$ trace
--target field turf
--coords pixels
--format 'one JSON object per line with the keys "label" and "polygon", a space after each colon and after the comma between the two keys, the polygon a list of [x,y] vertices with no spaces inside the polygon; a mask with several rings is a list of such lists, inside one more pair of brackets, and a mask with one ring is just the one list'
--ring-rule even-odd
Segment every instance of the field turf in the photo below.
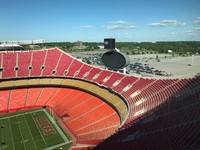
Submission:
{"label": "field turf", "polygon": [[43,150],[41,149],[50,150],[54,150],[67,149],[69,148],[71,144],[66,135],[63,131],[52,118],[49,114],[46,109],[40,109],[36,110],[28,111],[23,111],[15,113],[10,113],[2,115],[0,115],[0,150]]}

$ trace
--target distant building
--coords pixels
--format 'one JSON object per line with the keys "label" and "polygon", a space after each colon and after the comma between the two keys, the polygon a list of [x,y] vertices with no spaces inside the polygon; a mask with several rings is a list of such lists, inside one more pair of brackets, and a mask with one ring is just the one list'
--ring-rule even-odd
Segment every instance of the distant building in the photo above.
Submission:
{"label": "distant building", "polygon": [[0,44],[0,51],[19,51],[24,50],[24,48],[18,44],[7,44],[4,43]]}
{"label": "distant building", "polygon": [[28,46],[29,48],[30,49],[32,50],[37,49],[41,47],[38,45],[30,45]]}
{"label": "distant building", "polygon": [[78,49],[84,49],[88,47],[86,46],[84,46],[82,41],[78,41],[74,42],[75,46],[74,47]]}
{"label": "distant building", "polygon": [[75,46],[80,48],[84,46],[83,45],[82,41],[76,41],[75,44]]}
{"label": "distant building", "polygon": [[168,53],[172,53],[173,51],[172,50],[168,50]]}
{"label": "distant building", "polygon": [[104,49],[104,45],[99,45],[99,47],[98,45],[99,49]]}
{"label": "distant building", "polygon": [[17,41],[1,41],[0,43],[9,44],[19,44],[23,45],[28,44],[38,44],[45,43],[45,40],[41,39],[37,40],[31,40]]}

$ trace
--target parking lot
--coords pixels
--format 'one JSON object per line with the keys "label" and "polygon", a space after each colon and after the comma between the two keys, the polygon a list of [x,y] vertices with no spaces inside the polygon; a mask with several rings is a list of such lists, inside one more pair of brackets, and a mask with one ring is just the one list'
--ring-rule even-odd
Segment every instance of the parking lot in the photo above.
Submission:
{"label": "parking lot", "polygon": [[[129,55],[130,59],[130,65],[128,66],[128,70],[129,74],[139,77],[154,78],[191,78],[200,73],[200,55],[189,56],[185,57],[181,56],[174,56],[173,58],[171,54],[145,54],[143,55]],[[86,58],[90,61],[91,65],[94,65],[101,68],[105,68],[101,61],[101,56],[103,52],[83,52],[81,53],[74,53],[73,56],[79,58]],[[135,68],[131,68],[131,66],[135,65],[136,64]]]}
{"label": "parking lot", "polygon": [[[178,56],[172,57],[171,55],[163,54],[159,54],[158,56],[155,54],[151,54],[147,55],[131,55],[130,57],[131,63],[139,62],[143,64],[143,66],[148,64],[149,68],[155,68],[151,70],[155,70],[160,71],[164,74],[162,75],[156,75],[156,73],[150,74],[141,72],[140,76],[152,77],[165,78],[189,78],[193,77],[199,73],[200,73],[200,56],[192,56],[184,57]],[[138,76],[138,75],[139,74],[132,73]]]}

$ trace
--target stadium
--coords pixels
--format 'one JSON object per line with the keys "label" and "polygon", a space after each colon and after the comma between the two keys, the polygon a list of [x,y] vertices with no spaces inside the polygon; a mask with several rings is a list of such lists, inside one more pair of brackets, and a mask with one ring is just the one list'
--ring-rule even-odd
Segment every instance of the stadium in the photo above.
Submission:
{"label": "stadium", "polygon": [[[100,150],[125,150],[168,149],[175,150],[182,149],[193,150],[200,149],[200,77],[176,79],[152,79],[133,76],[99,68],[89,65],[69,55],[58,48],[51,49],[24,51],[1,51],[0,54],[0,117],[1,133],[0,137],[1,141],[0,145],[0,149],[60,149],[85,150],[89,149]],[[58,127],[52,127],[53,122],[58,122],[71,137],[70,141]],[[44,144],[34,139],[35,134],[40,134]],[[25,127],[28,122],[35,125],[39,131],[32,129],[35,127]],[[60,137],[55,136],[58,131],[61,135],[61,140],[57,144],[56,140]],[[45,117],[41,116],[39,112],[50,113]],[[55,117],[55,121],[51,121],[51,115]],[[6,116],[11,113],[13,116]],[[14,128],[18,128],[17,132]],[[69,144],[69,147],[64,147]],[[24,112],[20,114],[17,113]]]}

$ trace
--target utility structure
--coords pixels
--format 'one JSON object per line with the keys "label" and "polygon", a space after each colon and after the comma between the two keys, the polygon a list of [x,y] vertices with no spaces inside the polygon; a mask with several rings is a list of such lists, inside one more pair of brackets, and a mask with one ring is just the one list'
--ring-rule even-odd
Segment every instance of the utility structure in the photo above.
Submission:
{"label": "utility structure", "polygon": [[105,52],[102,56],[102,61],[106,67],[108,69],[120,72],[120,70],[123,70],[123,73],[126,74],[127,72],[127,71],[126,67],[130,64],[130,60],[129,56],[124,53],[123,53],[118,49],[115,47],[115,39],[113,38],[107,38],[105,39],[104,40],[104,49],[108,49],[110,51]]}

